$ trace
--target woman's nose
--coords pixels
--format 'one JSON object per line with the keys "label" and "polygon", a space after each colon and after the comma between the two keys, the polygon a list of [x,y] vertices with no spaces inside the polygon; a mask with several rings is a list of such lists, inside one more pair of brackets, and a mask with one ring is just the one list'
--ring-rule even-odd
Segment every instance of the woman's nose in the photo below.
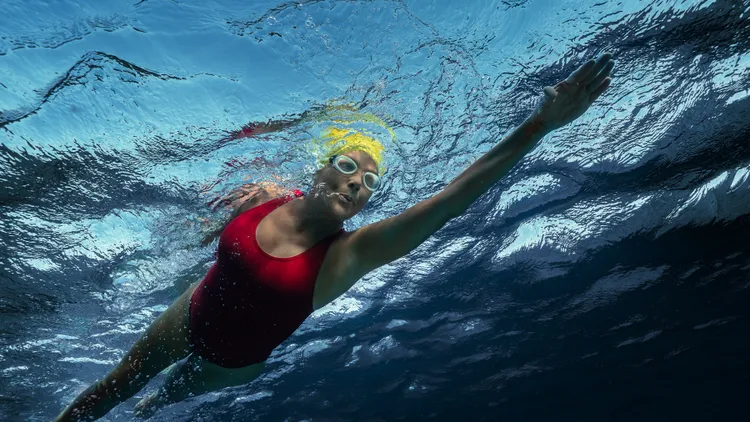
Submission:
{"label": "woman's nose", "polygon": [[357,181],[356,177],[352,177],[354,178],[350,178],[348,184],[347,184],[349,188],[354,189],[356,193],[357,192],[359,191],[361,187],[361,183]]}

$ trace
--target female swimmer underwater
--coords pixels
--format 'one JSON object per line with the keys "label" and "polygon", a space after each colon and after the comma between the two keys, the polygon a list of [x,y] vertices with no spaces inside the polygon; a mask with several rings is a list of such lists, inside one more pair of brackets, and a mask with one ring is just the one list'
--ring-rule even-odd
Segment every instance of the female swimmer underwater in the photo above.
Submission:
{"label": "female swimmer underwater", "polygon": [[608,87],[614,62],[606,52],[596,60],[591,59],[554,87],[545,87],[542,103],[521,125],[464,171],[440,192],[397,215],[351,232],[344,232],[342,223],[363,209],[374,191],[380,187],[379,148],[344,143],[315,174],[313,187],[307,197],[297,190],[293,196],[276,197],[260,187],[237,209],[220,237],[217,260],[202,281],[192,286],[152,323],[115,368],[102,379],[85,390],[58,416],[57,421],[99,418],[138,392],[156,375],[173,363],[188,358],[171,368],[160,390],[137,403],[136,414],[147,417],[161,406],[225,387],[249,383],[263,371],[265,361],[274,349],[293,333],[313,311],[324,306],[346,291],[368,272],[406,255],[452,219],[460,215],[481,195],[496,183],[547,134],[580,117]]}

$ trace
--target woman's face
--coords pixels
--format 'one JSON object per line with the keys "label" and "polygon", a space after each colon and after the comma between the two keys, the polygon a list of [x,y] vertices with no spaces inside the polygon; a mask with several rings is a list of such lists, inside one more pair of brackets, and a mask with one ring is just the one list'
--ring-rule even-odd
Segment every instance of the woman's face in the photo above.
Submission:
{"label": "woman's face", "polygon": [[343,221],[352,217],[362,210],[373,193],[363,185],[362,178],[364,172],[378,173],[375,161],[366,153],[359,151],[353,151],[345,154],[357,163],[357,171],[352,174],[345,174],[337,170],[330,164],[319,170],[316,174],[313,188],[314,192],[322,197],[328,209],[337,217]]}

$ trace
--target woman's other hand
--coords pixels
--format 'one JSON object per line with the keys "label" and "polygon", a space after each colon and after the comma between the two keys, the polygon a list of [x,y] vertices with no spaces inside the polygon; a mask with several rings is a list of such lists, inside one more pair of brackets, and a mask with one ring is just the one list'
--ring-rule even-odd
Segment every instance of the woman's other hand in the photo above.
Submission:
{"label": "woman's other hand", "polygon": [[208,206],[214,211],[222,209],[230,210],[236,208],[246,201],[254,196],[258,191],[258,185],[254,183],[248,183],[234,189],[226,195],[221,197],[217,197],[208,203]]}

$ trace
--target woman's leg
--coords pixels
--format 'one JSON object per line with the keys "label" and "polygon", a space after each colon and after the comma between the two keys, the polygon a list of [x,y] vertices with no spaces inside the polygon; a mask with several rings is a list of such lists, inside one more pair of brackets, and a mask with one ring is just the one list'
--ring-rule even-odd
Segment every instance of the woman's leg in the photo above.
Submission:
{"label": "woman's leg", "polygon": [[159,390],[142,399],[136,406],[136,415],[142,417],[149,417],[160,408],[169,404],[181,401],[191,396],[195,396],[225,388],[249,383],[261,374],[265,366],[264,362],[240,368],[224,368],[202,358],[196,354],[191,354],[187,360],[177,364],[171,369]]}
{"label": "woman's leg", "polygon": [[191,353],[189,334],[189,306],[191,295],[198,283],[195,283],[185,292],[164,312],[157,318],[137,341],[116,367],[103,378],[85,390],[57,417],[56,421],[70,421],[95,419],[103,416],[118,404],[126,400],[142,389],[154,376],[174,362],[182,359]]}

